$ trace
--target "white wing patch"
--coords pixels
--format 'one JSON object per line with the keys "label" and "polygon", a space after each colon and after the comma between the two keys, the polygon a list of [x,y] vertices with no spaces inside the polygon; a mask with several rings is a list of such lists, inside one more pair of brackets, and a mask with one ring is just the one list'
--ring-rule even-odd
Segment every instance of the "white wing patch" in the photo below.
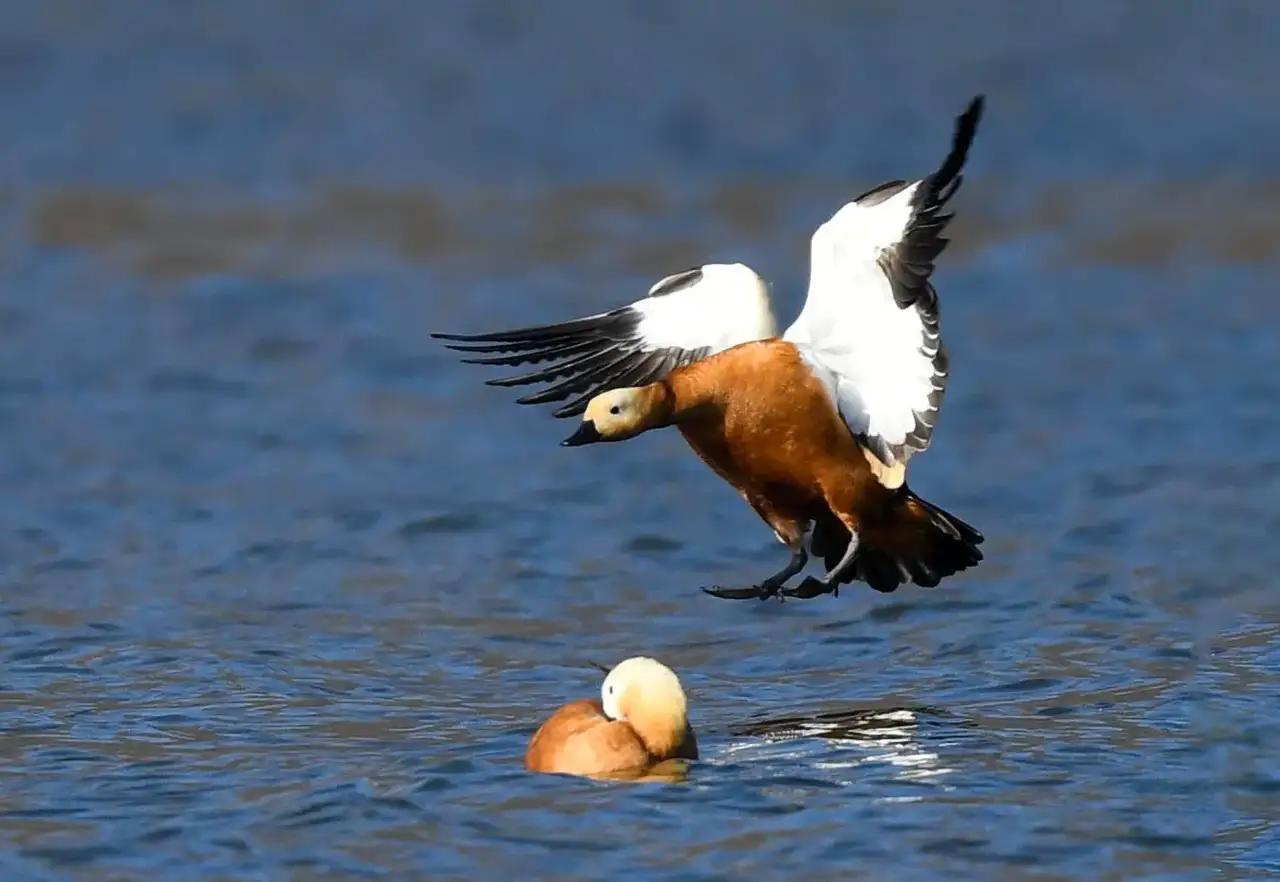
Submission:
{"label": "white wing patch", "polygon": [[951,150],[937,171],[914,184],[893,180],[847,204],[817,230],[812,238],[810,287],[802,313],[785,334],[828,387],[843,420],[871,452],[901,480],[901,468],[912,455],[928,447],[946,386],[949,363],[940,339],[937,295],[929,281],[935,259],[948,242],[941,234],[952,216],[941,211],[962,182],[961,170],[983,109],[979,96],[957,120]]}
{"label": "white wing patch", "polygon": [[874,207],[849,203],[814,233],[811,249],[811,282],[802,314],[785,334],[785,339],[794,342],[830,390],[841,415],[853,434],[865,437],[874,451],[888,466],[906,460],[918,449],[907,442],[922,421],[930,425],[946,375],[934,366],[940,342],[917,304],[903,309],[895,300],[892,284],[879,260],[884,250],[902,240],[912,215],[911,200],[920,185],[919,181]]}
{"label": "white wing patch", "polygon": [[[754,271],[742,264],[716,264],[668,277],[652,287],[650,297],[632,305],[642,316],[639,330],[647,348],[708,349],[711,354],[741,343],[773,337],[777,332],[766,283]],[[665,293],[664,287],[695,272],[700,274],[697,280]]]}

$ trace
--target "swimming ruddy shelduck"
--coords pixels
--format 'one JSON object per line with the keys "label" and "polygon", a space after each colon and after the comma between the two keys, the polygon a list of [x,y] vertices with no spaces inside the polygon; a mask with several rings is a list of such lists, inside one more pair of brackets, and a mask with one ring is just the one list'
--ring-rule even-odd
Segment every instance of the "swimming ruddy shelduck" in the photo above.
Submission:
{"label": "swimming ruddy shelduck", "polygon": [[[938,299],[930,279],[951,215],[942,211],[963,179],[960,174],[983,108],[980,96],[958,117],[951,151],[937,171],[916,182],[890,181],[845,205],[812,236],[810,285],[798,319],[778,339],[764,281],[746,265],[708,265],[664,278],[642,300],[614,311],[556,325],[473,336],[440,335],[487,365],[548,364],[527,374],[489,382],[504,386],[544,382],[552,385],[519,401],[525,404],[567,401],[556,416],[584,416],[566,446],[623,440],[653,428],[675,425],[706,464],[737,489],[792,553],[786,568],[748,589],[710,589],[719,597],[818,596],[856,578],[886,592],[907,581],[926,586],[982,560],[980,532],[912,493],[905,482],[907,461],[930,444],[948,376],[948,359],[940,338]],[[807,564],[806,535],[812,552],[826,560],[827,572],[789,589],[783,586]]]}
{"label": "swimming ruddy shelduck", "polygon": [[525,766],[529,771],[594,776],[641,773],[671,759],[697,759],[697,747],[694,733],[688,722],[686,697],[677,676],[668,667],[649,657],[632,657],[620,663],[609,672],[602,685],[600,701],[580,700],[561,707],[534,734],[525,753]]}

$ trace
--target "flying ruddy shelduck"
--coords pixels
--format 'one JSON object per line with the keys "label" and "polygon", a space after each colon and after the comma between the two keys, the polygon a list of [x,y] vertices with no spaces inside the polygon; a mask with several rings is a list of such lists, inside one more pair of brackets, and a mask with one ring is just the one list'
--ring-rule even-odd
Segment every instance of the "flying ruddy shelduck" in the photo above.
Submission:
{"label": "flying ruddy shelduck", "polygon": [[639,776],[670,760],[698,758],[696,738],[688,721],[686,696],[675,673],[658,661],[645,657],[628,658],[609,671],[602,685],[600,701],[579,700],[560,707],[535,733],[526,750],[525,765],[529,771],[595,776]]}
{"label": "flying ruddy shelduck", "polygon": [[[957,120],[951,151],[937,171],[918,181],[890,180],[845,205],[812,236],[810,285],[802,312],[778,339],[765,282],[745,265],[707,265],[661,279],[646,298],[610,312],[553,325],[480,335],[437,335],[481,364],[505,366],[549,362],[533,372],[488,382],[493,385],[552,384],[518,403],[564,402],[554,415],[584,417],[566,446],[627,439],[648,430],[675,424],[700,458],[740,492],[792,554],[786,567],[751,588],[705,590],[719,598],[815,597],[857,578],[886,593],[907,580],[927,587],[982,560],[980,532],[911,492],[905,481],[907,462],[930,443],[948,377],[948,359],[940,337],[938,298],[930,279],[951,215],[942,211],[962,182],[961,170],[983,109],[980,95]],[[805,538],[829,570],[790,589],[784,584],[807,564]]]}

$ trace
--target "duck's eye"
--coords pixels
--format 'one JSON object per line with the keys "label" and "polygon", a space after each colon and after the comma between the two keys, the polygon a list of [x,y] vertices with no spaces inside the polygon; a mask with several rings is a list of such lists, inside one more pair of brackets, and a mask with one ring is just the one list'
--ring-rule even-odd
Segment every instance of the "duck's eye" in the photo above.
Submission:
{"label": "duck's eye", "polygon": [[612,685],[608,687],[608,693],[612,695],[614,691],[614,687]]}
{"label": "duck's eye", "polygon": [[610,408],[610,413],[614,415],[620,414],[620,407],[617,405],[615,405]]}

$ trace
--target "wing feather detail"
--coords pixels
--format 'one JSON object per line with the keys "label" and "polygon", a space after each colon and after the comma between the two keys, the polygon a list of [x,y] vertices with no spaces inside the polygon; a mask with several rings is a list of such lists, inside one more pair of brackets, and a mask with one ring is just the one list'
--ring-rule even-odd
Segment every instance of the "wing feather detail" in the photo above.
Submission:
{"label": "wing feather detail", "polygon": [[903,463],[929,445],[948,380],[948,358],[941,339],[937,293],[931,281],[935,261],[949,243],[943,234],[953,215],[943,210],[962,182],[961,172],[982,113],[983,100],[978,96],[957,120],[950,152],[936,172],[913,183],[894,181],[879,185],[843,207],[814,233],[811,248],[812,265],[808,298],[800,316],[784,336],[796,344],[831,391],[842,418],[864,445],[888,467]]}
{"label": "wing feather detail", "polygon": [[542,365],[536,370],[487,381],[489,385],[511,387],[538,384],[551,384],[517,400],[521,404],[564,403],[552,413],[559,418],[580,415],[592,397],[610,389],[647,384],[661,379],[675,369],[736,345],[777,335],[766,285],[754,271],[740,264],[725,265],[713,264],[673,274],[653,285],[647,297],[619,309],[560,323],[484,334],[432,334],[449,348],[470,356],[463,361],[499,367]]}

